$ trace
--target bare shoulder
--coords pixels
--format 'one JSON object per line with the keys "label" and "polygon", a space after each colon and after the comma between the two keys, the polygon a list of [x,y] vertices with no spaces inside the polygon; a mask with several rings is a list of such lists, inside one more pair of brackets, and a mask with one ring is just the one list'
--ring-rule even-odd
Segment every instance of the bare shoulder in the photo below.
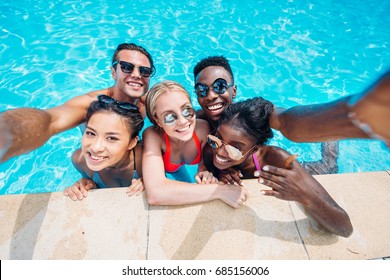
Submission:
{"label": "bare shoulder", "polygon": [[136,167],[138,175],[142,177],[142,164],[143,148],[143,144],[142,142],[138,142],[136,146],[134,148],[135,155],[135,159]]}
{"label": "bare shoulder", "polygon": [[151,127],[148,127],[144,130],[142,135],[143,143],[144,146],[142,147],[145,147],[145,144],[150,143],[152,142],[157,144],[162,142],[163,135],[162,134],[157,127],[153,126],[149,126]]}
{"label": "bare shoulder", "polygon": [[206,134],[206,135],[210,133],[211,129],[209,124],[208,121],[201,119],[197,119],[196,121],[196,125],[195,130],[197,134]]}
{"label": "bare shoulder", "polygon": [[80,172],[89,175],[87,176],[91,176],[91,171],[87,166],[85,159],[85,158],[82,153],[81,149],[77,149],[72,155],[72,162],[76,169]]}
{"label": "bare shoulder", "polygon": [[207,120],[207,117],[203,110],[204,109],[200,109],[196,111],[196,118],[199,119]]}
{"label": "bare shoulder", "polygon": [[279,147],[275,146],[264,146],[261,151],[263,160],[265,164],[267,164],[278,167],[285,168],[287,160],[290,158],[291,154],[289,153],[285,150]]}

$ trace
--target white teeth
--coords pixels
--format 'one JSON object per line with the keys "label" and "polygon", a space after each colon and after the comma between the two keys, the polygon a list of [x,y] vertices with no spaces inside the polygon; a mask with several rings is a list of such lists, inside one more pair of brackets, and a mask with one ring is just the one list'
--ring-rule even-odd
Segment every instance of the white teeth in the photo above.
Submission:
{"label": "white teeth", "polygon": [[189,125],[187,126],[177,130],[180,132],[184,132],[188,130],[190,126]]}
{"label": "white teeth", "polygon": [[91,154],[90,157],[91,159],[96,160],[102,160],[106,157],[100,156],[96,156]]}
{"label": "white teeth", "polygon": [[224,159],[220,157],[216,154],[216,156],[215,156],[218,162],[224,163],[228,161],[229,160]]}
{"label": "white teeth", "polygon": [[217,105],[209,106],[208,108],[210,111],[219,109],[223,107],[223,105],[221,104],[215,104]]}
{"label": "white teeth", "polygon": [[141,85],[137,83],[129,82],[127,84],[134,87],[141,87]]}

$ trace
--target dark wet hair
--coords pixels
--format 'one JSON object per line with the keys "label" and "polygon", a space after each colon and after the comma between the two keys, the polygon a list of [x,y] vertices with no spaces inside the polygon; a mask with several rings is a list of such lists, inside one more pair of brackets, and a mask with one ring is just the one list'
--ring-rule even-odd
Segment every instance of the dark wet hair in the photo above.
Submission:
{"label": "dark wet hair", "polygon": [[153,71],[154,74],[156,70],[154,64],[153,59],[151,55],[146,49],[141,46],[137,45],[133,43],[123,43],[118,45],[113,55],[112,60],[112,64],[116,61],[118,60],[118,55],[120,51],[125,50],[132,50],[137,51],[145,55],[148,59],[150,63],[150,66]]}
{"label": "dark wet hair", "polygon": [[273,104],[270,102],[260,97],[254,97],[256,98],[249,99],[232,104],[223,112],[219,121],[219,124],[228,124],[228,126],[237,128],[243,131],[254,140],[257,145],[263,145],[274,136],[269,123],[270,116],[273,110]]}
{"label": "dark wet hair", "polygon": [[131,138],[138,136],[140,131],[143,127],[144,123],[144,120],[141,114],[138,110],[127,110],[120,107],[115,103],[110,103],[112,104],[105,103],[98,101],[93,101],[88,109],[86,117],[86,122],[88,123],[91,117],[96,113],[103,111],[113,112],[121,116],[125,121],[128,126],[128,128],[131,133]]}
{"label": "dark wet hair", "polygon": [[197,75],[205,68],[211,66],[217,66],[222,67],[227,71],[228,71],[231,77],[232,81],[232,83],[234,83],[234,79],[232,70],[230,65],[228,59],[223,56],[212,56],[205,58],[198,62],[194,68],[193,73],[194,71],[194,79],[196,79]]}

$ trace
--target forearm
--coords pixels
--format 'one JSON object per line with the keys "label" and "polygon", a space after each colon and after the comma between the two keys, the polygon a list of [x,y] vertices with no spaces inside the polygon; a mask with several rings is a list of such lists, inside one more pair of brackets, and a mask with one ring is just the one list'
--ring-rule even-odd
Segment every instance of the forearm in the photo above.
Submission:
{"label": "forearm", "polygon": [[43,110],[28,108],[21,108],[19,109],[9,110],[0,114],[0,122],[2,126],[2,133],[8,134],[9,141],[9,145],[0,161],[1,162],[5,161],[12,157],[29,152],[43,145],[53,134],[49,129],[51,119],[50,114]]}
{"label": "forearm", "polygon": [[313,217],[316,221],[328,231],[340,236],[344,237],[348,237],[353,233],[353,228],[350,219],[348,215],[330,196],[325,190],[314,191],[318,195],[313,198],[304,207],[308,214]]}
{"label": "forearm", "polygon": [[271,126],[276,129],[280,130],[285,137],[296,142],[319,142],[343,139],[348,138],[368,138],[368,136],[360,129],[353,125],[353,124],[348,116],[349,110],[347,103],[350,97],[345,97],[329,103],[301,106],[295,106],[289,109],[276,109],[271,116]]}
{"label": "forearm", "polygon": [[205,202],[214,200],[219,198],[219,192],[218,188],[221,187],[217,184],[209,184],[205,185],[195,184],[171,180],[166,178],[159,182],[157,182],[148,176],[149,177],[144,177],[144,182],[148,203],[152,205],[184,205]]}

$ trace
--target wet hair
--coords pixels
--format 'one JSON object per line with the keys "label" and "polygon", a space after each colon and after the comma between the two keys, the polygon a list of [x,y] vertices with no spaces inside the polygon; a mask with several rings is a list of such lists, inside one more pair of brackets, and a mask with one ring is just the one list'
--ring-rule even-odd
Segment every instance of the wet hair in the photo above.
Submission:
{"label": "wet hair", "polygon": [[93,101],[88,109],[86,117],[86,122],[88,123],[91,117],[95,114],[103,111],[112,112],[116,113],[123,118],[131,134],[132,139],[138,135],[144,124],[143,118],[141,114],[138,110],[128,110],[121,108],[115,103],[111,103],[109,104],[98,101]]}
{"label": "wet hair", "polygon": [[194,71],[194,79],[196,79],[197,75],[205,68],[211,66],[215,66],[222,67],[230,74],[232,81],[233,84],[234,82],[234,78],[232,70],[230,65],[228,59],[223,56],[210,56],[208,57],[203,59],[199,62],[198,62],[194,68],[193,73]]}
{"label": "wet hair", "polygon": [[274,136],[269,123],[270,116],[273,110],[273,104],[270,102],[260,97],[254,97],[256,98],[249,99],[232,104],[223,112],[219,121],[219,124],[226,124],[231,127],[234,127],[245,132],[250,138],[254,140],[257,145],[263,145]]}
{"label": "wet hair", "polygon": [[156,115],[156,106],[158,98],[162,95],[168,93],[173,90],[182,92],[183,93],[187,96],[191,103],[191,99],[189,94],[185,88],[177,82],[173,81],[166,80],[166,81],[161,82],[154,85],[149,91],[146,98],[146,112],[147,116],[151,122],[153,124],[157,126],[157,123],[155,119]]}
{"label": "wet hair", "polygon": [[118,55],[120,51],[125,50],[132,50],[137,51],[143,54],[148,58],[150,64],[151,70],[152,68],[152,73],[155,73],[156,70],[154,64],[153,59],[151,55],[146,49],[141,46],[137,45],[133,43],[123,43],[118,45],[113,55],[112,60],[112,64],[116,61],[118,60]]}

